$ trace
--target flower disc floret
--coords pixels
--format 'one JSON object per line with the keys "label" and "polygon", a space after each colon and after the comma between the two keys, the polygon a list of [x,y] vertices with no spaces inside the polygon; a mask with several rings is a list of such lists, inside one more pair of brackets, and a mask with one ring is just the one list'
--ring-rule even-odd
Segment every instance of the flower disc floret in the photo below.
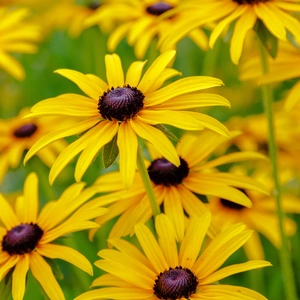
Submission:
{"label": "flower disc floret", "polygon": [[158,2],[146,8],[146,10],[149,14],[158,16],[173,8],[174,7],[169,4],[164,2]]}
{"label": "flower disc floret", "polygon": [[183,268],[180,266],[174,269],[170,267],[167,271],[161,272],[156,281],[153,289],[155,294],[159,299],[172,300],[180,299],[183,297],[187,299],[193,294],[195,293],[198,284],[198,280],[192,271],[187,268]]}
{"label": "flower disc floret", "polygon": [[244,4],[252,5],[255,4],[262,2],[266,2],[269,0],[233,0],[233,2],[235,2],[241,5]]}
{"label": "flower disc floret", "polygon": [[36,224],[31,223],[29,224],[23,224],[16,226],[9,231],[4,237],[2,243],[2,251],[6,251],[11,255],[21,255],[27,253],[29,253],[35,249],[37,245],[43,234],[43,230]]}
{"label": "flower disc floret", "polygon": [[180,158],[180,165],[177,167],[173,164],[164,158],[160,158],[153,161],[149,167],[148,166],[148,171],[150,179],[156,184],[158,185],[171,186],[175,186],[181,183],[182,183],[183,179],[187,177],[189,172],[189,168],[187,163],[184,159]]}
{"label": "flower disc floret", "polygon": [[145,97],[143,93],[135,87],[130,87],[130,85],[125,85],[124,87],[120,87],[108,89],[104,94],[100,97],[98,105],[98,109],[103,118],[111,121],[116,120],[121,122],[132,118],[142,109],[144,105],[143,101]]}
{"label": "flower disc floret", "polygon": [[35,124],[29,123],[20,127],[13,132],[14,136],[18,138],[24,138],[32,136],[36,131],[37,130],[37,126]]}

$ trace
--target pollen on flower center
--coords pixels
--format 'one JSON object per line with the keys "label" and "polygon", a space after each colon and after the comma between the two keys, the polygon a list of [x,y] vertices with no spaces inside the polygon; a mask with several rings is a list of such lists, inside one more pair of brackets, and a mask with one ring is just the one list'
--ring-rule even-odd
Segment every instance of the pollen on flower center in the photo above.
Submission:
{"label": "pollen on flower center", "polygon": [[174,300],[183,298],[188,299],[191,295],[195,293],[198,283],[197,278],[192,271],[186,268],[178,267],[178,265],[175,269],[171,268],[170,269],[160,273],[155,281],[154,288],[153,286],[154,293],[159,299],[170,300]]}
{"label": "pollen on flower center", "polygon": [[98,104],[98,109],[103,118],[110,120],[110,121],[115,120],[122,122],[132,118],[142,109],[144,105],[143,101],[145,97],[143,93],[135,87],[130,87],[130,85],[126,85],[123,87],[111,88],[100,97]]}
{"label": "pollen on flower center", "polygon": [[256,4],[262,2],[266,2],[270,0],[233,0],[233,2],[235,2],[239,4],[239,5],[246,4],[250,5],[252,4]]}
{"label": "pollen on flower center", "polygon": [[43,230],[36,224],[31,223],[29,224],[22,224],[15,227],[10,230],[4,237],[2,241],[2,251],[6,251],[11,255],[21,255],[30,252],[35,249],[37,245],[43,234]]}
{"label": "pollen on flower center", "polygon": [[175,186],[179,184],[188,176],[189,170],[187,162],[184,159],[180,158],[180,163],[179,167],[177,167],[164,158],[154,160],[148,168],[148,173],[150,178],[155,184],[160,185],[171,186]]}
{"label": "pollen on flower center", "polygon": [[34,124],[29,123],[20,127],[13,132],[14,136],[20,138],[24,138],[32,136],[36,131],[37,130],[37,126]]}
{"label": "pollen on flower center", "polygon": [[241,210],[245,208],[245,207],[241,205],[231,201],[229,201],[225,199],[220,199],[221,204],[225,207],[230,209],[237,210]]}
{"label": "pollen on flower center", "polygon": [[146,10],[149,14],[158,16],[169,10],[173,8],[170,4],[163,2],[158,2],[146,8]]}

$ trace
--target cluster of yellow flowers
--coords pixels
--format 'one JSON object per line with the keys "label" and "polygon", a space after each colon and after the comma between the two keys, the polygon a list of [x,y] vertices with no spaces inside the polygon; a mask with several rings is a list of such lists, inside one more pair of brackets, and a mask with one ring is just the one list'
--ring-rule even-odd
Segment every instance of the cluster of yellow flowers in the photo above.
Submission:
{"label": "cluster of yellow flowers", "polygon": [[[32,297],[35,288],[28,288],[28,274],[32,273],[50,300],[76,299],[165,300],[195,299],[264,300],[268,293],[241,286],[218,283],[229,275],[273,265],[283,273],[284,280],[280,279],[278,299],[297,300],[297,294],[291,259],[289,237],[297,234],[297,220],[286,217],[286,213],[300,214],[299,184],[300,122],[299,108],[300,74],[300,3],[292,0],[108,0],[104,1],[46,0],[8,0],[0,2],[0,250],[0,300],[45,299]],[[71,49],[78,39],[85,34],[93,50],[76,55],[83,60],[88,57],[103,76],[66,68],[52,70],[77,85],[77,92],[69,92],[62,78],[58,84],[48,82],[52,94],[46,100],[14,104],[5,96],[5,86],[20,85],[22,99],[28,97],[26,73],[31,75],[35,67],[25,61],[21,53],[36,55],[42,47],[50,58],[55,51],[47,43],[54,39],[55,49],[68,45]],[[66,287],[82,279],[80,275],[65,284],[58,284],[59,273],[53,259],[64,260],[93,276],[93,268],[89,258],[98,253],[100,259],[94,263],[102,272],[91,284],[92,290],[76,289],[70,293]],[[236,67],[239,74],[233,79],[246,86],[235,95],[227,86],[227,97],[218,94],[229,76]],[[82,242],[84,238],[73,233],[87,230],[93,255],[83,255],[85,247],[65,240]],[[273,252],[279,254],[280,262],[271,263],[265,247],[265,238],[271,242]],[[191,76],[181,76],[192,66],[202,63],[209,74],[202,73],[199,67]],[[233,254],[243,247],[248,261],[235,260]],[[250,115],[250,107],[259,107],[264,100],[265,113]],[[276,89],[280,90],[280,100],[273,104],[272,95]],[[216,63],[222,80],[208,75],[215,74]],[[96,59],[92,53],[105,53],[104,58]],[[242,106],[240,115],[234,112],[235,105]],[[54,34],[58,32],[65,32],[61,40]],[[12,111],[16,115],[7,117],[4,111]],[[40,82],[34,82],[35,89],[39,89]],[[90,43],[100,37],[101,43]],[[232,106],[233,114],[226,110]],[[262,96],[256,92],[261,87]]]}

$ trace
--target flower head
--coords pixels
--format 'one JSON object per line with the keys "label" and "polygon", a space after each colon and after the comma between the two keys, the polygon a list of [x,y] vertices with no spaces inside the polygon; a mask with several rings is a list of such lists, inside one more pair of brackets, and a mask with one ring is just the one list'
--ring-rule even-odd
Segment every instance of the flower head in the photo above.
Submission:
{"label": "flower head", "polygon": [[12,275],[12,295],[14,300],[22,300],[26,289],[26,275],[29,269],[40,284],[50,299],[65,299],[62,291],[55,278],[49,265],[43,257],[61,259],[73,264],[91,275],[93,272],[92,267],[89,262],[82,254],[71,248],[62,245],[51,243],[58,238],[70,233],[99,226],[89,220],[107,212],[104,208],[95,207],[94,203],[85,203],[95,194],[95,190],[91,189],[83,190],[84,186],[82,183],[74,184],[65,190],[65,191],[57,201],[52,201],[46,204],[38,215],[38,179],[36,173],[30,173],[25,182],[23,195],[17,198],[15,212],[0,193],[0,206],[1,210],[0,219],[1,223],[0,230],[0,281],[4,278],[10,270],[14,268]]}
{"label": "flower head", "polygon": [[[252,203],[246,195],[238,189],[247,188],[266,194],[268,193],[264,185],[246,176],[241,176],[219,171],[215,168],[221,165],[243,160],[264,159],[263,155],[252,152],[238,152],[225,155],[209,160],[220,146],[228,142],[228,138],[223,137],[211,131],[206,130],[196,135],[187,134],[182,137],[176,147],[180,160],[180,165],[176,166],[163,157],[152,148],[151,154],[153,159],[148,165],[148,172],[159,205],[163,205],[163,210],[174,226],[177,239],[181,241],[184,235],[185,227],[185,215],[190,217],[202,215],[208,211],[204,204],[196,195],[216,196],[247,207],[251,207]],[[137,173],[133,188],[126,191],[118,172],[112,172],[99,177],[94,186],[98,186],[100,192],[114,192],[110,194],[98,197],[96,201],[104,205],[111,203],[109,213],[97,219],[97,223],[102,224],[114,217],[121,214],[110,233],[110,237],[119,237],[132,234],[135,223],[140,222],[145,223],[152,215],[152,211],[140,177]],[[211,225],[209,232],[214,237],[218,232],[218,226]],[[91,229],[90,238],[98,230]]]}
{"label": "flower head", "polygon": [[[57,118],[35,118],[23,119],[23,117],[29,113],[29,108],[24,108],[16,117],[4,120],[0,120],[0,158],[1,162],[0,167],[0,182],[1,182],[9,168],[17,168],[23,158],[24,153],[31,148],[34,143],[47,133],[49,132],[50,128],[55,128],[57,122]],[[59,153],[66,148],[67,144],[65,141],[58,141],[48,146],[38,153],[38,157],[49,167],[53,164]]]}
{"label": "flower head", "polygon": [[253,29],[258,19],[262,21],[270,33],[280,40],[287,40],[287,31],[299,39],[300,23],[298,19],[290,14],[290,12],[296,12],[300,11],[300,4],[286,0],[210,0],[205,1],[194,1],[188,6],[181,8],[185,15],[188,11],[190,14],[189,18],[183,19],[165,33],[159,44],[162,50],[167,49],[189,33],[192,30],[209,22],[218,22],[212,32],[209,40],[209,44],[212,49],[217,39],[224,31],[228,31],[229,25],[234,24],[230,45],[230,53],[232,61],[237,64],[240,58],[242,52],[244,41],[249,30]]}
{"label": "flower head", "polygon": [[156,231],[159,239],[157,241],[152,232],[144,224],[136,224],[135,233],[143,252],[136,247],[123,240],[114,239],[109,241],[116,249],[106,250],[101,250],[98,254],[102,259],[94,264],[108,273],[100,277],[93,282],[92,287],[102,286],[103,288],[87,292],[79,296],[74,300],[113,299],[157,299],[195,299],[210,298],[214,299],[216,295],[222,299],[245,299],[261,300],[266,298],[259,294],[244,287],[216,284],[220,280],[228,276],[253,269],[270,266],[267,261],[253,261],[232,265],[219,269],[226,260],[248,240],[252,232],[244,229],[244,225],[239,224],[231,226],[215,237],[205,249],[201,249],[210,223],[210,214],[208,213],[200,217],[193,217],[183,239],[178,248],[173,226],[167,217],[163,214],[156,216]]}
{"label": "flower head", "polygon": [[226,127],[214,119],[204,114],[185,110],[196,107],[215,105],[229,105],[228,101],[220,96],[207,93],[198,93],[200,90],[216,86],[222,85],[222,81],[217,78],[197,76],[180,79],[162,88],[164,81],[180,73],[175,70],[166,67],[175,56],[175,51],[167,51],[158,57],[141,79],[142,70],[145,62],[138,61],[131,64],[125,78],[119,56],[115,55],[105,55],[107,83],[94,75],[89,74],[85,75],[77,71],[61,69],[55,72],[75,82],[87,96],[83,96],[75,94],[65,94],[45,100],[33,106],[30,117],[53,115],[57,116],[77,118],[78,123],[68,128],[64,128],[54,131],[43,137],[30,149],[26,156],[26,161],[45,146],[61,138],[85,132],[82,136],[63,151],[53,165],[49,176],[51,184],[63,168],[78,154],[82,152],[78,160],[75,171],[75,180],[80,181],[86,170],[100,150],[115,138],[120,156],[120,173],[128,188],[133,182],[136,166],[138,143],[138,136],[150,142],[162,155],[176,166],[180,164],[179,158],[173,145],[157,126],[161,124],[166,124],[187,130],[200,130],[207,127],[223,135],[229,134]]}
{"label": "flower head", "polygon": [[37,50],[36,43],[40,38],[40,31],[38,26],[27,23],[23,20],[29,15],[29,10],[24,8],[12,9],[8,7],[0,7],[0,68],[4,70],[16,79],[20,80],[24,79],[25,75],[24,69],[18,61],[8,53],[35,53]]}
{"label": "flower head", "polygon": [[[122,39],[126,37],[129,45],[134,46],[135,56],[140,59],[143,58],[150,44],[156,37],[160,37],[164,32],[176,24],[179,20],[177,16],[178,11],[177,8],[182,3],[183,5],[185,1],[181,0],[168,0],[164,1],[148,0],[115,0],[100,7],[92,14],[87,18],[86,25],[89,26],[106,22],[114,23],[116,28],[114,30],[110,35],[108,41],[108,51],[114,51]],[[200,29],[197,28],[187,35],[202,49],[207,49],[208,45],[208,39],[204,32]],[[188,16],[184,15],[179,17],[183,19]],[[173,17],[168,17],[170,13]],[[171,46],[169,49],[173,49]]]}

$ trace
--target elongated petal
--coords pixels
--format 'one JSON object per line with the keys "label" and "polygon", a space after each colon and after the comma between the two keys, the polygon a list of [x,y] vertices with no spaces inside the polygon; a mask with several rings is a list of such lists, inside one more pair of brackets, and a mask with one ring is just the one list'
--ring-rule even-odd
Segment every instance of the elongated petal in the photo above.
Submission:
{"label": "elongated petal", "polygon": [[24,296],[25,292],[26,284],[26,277],[29,267],[29,256],[26,254],[22,256],[22,257],[16,265],[15,269],[12,276],[12,295],[14,300],[22,300]]}
{"label": "elongated petal", "polygon": [[176,242],[176,237],[175,233],[174,228],[167,216],[163,214],[161,214],[156,217],[155,221],[156,229],[159,239],[159,244],[162,251],[167,262],[170,267],[174,268],[179,265],[178,264],[178,254]]}
{"label": "elongated petal", "polygon": [[67,78],[72,81],[87,95],[91,98],[98,101],[100,96],[105,92],[101,89],[101,87],[96,84],[85,75],[77,71],[66,69],[59,69],[55,71],[55,72]]}
{"label": "elongated petal", "polygon": [[156,240],[150,230],[144,225],[139,223],[135,226],[134,230],[139,241],[139,242],[143,249],[147,257],[152,264],[158,274],[163,271],[167,269],[169,267],[165,258]]}
{"label": "elongated petal", "polygon": [[158,57],[152,64],[148,69],[141,80],[138,86],[138,89],[144,93],[146,95],[148,91],[160,76],[163,71],[174,57],[176,53],[174,50],[170,50],[165,52]]}
{"label": "elongated petal", "polygon": [[131,122],[123,122],[119,127],[118,134],[117,143],[119,150],[119,157],[120,155],[119,164],[120,172],[123,180],[127,188],[131,187],[133,183],[136,171],[137,152],[138,148],[138,141],[137,136],[135,132],[131,126]]}
{"label": "elongated petal", "polygon": [[20,225],[20,221],[17,218],[17,217],[11,207],[2,195],[1,193],[0,196],[0,211],[2,212],[6,212],[0,214],[0,218],[2,222],[8,230],[9,230],[18,225]]}
{"label": "elongated petal", "polygon": [[209,88],[223,85],[223,82],[219,79],[213,77],[201,76],[195,76],[191,77],[188,77],[180,79],[158,90],[151,93],[146,96],[145,103],[146,107],[151,107],[162,104],[162,103],[175,97]]}
{"label": "elongated petal", "polygon": [[7,273],[10,269],[12,269],[17,263],[18,265],[19,259],[20,261],[20,256],[16,255],[12,255],[14,256],[11,256],[1,265],[0,270],[0,280],[1,282],[3,278]]}
{"label": "elongated petal", "polygon": [[190,130],[202,130],[204,127],[202,122],[188,115],[184,112],[171,111],[165,110],[152,110],[148,109],[140,112],[137,117],[142,121],[151,125],[164,124],[170,125],[181,129]]}
{"label": "elongated petal", "polygon": [[88,260],[81,254],[77,251],[69,247],[64,246],[60,245],[50,244],[46,244],[44,245],[39,245],[37,249],[37,251],[40,255],[53,259],[61,259],[70,263],[76,266],[86,272],[92,276],[93,274],[93,270],[92,266]]}
{"label": "elongated petal", "polygon": [[52,271],[50,267],[43,258],[38,253],[33,251],[32,253],[31,251],[30,262],[30,268],[33,275],[36,279],[39,282],[50,299],[64,300],[65,298],[61,289],[54,276]]}
{"label": "elongated petal", "polygon": [[105,57],[106,71],[107,83],[108,81],[109,88],[114,87],[114,88],[121,87],[124,85],[124,75],[122,66],[120,58],[117,54],[107,54]]}
{"label": "elongated petal", "polygon": [[130,85],[132,87],[136,87],[138,84],[140,80],[143,68],[146,62],[147,61],[142,62],[140,61],[136,61],[131,64],[127,72],[126,77],[125,83]]}
{"label": "elongated petal", "polygon": [[132,120],[131,125],[135,132],[142,138],[150,142],[157,150],[165,158],[176,166],[179,166],[180,164],[179,158],[175,149],[173,145],[163,133],[159,130],[149,125],[142,122],[137,119],[133,119],[135,120]]}
{"label": "elongated petal", "polygon": [[204,285],[216,282],[226,277],[239,273],[251,270],[268,266],[272,266],[270,262],[258,260],[253,260],[255,261],[250,261],[243,263],[231,265],[223,268],[215,272],[204,279],[199,284]]}
{"label": "elongated petal", "polygon": [[188,228],[184,238],[181,244],[179,255],[179,261],[181,266],[191,269],[199,254],[202,246],[203,241],[205,237],[210,224],[211,218],[211,213],[207,213],[200,217],[193,217],[191,220]]}

